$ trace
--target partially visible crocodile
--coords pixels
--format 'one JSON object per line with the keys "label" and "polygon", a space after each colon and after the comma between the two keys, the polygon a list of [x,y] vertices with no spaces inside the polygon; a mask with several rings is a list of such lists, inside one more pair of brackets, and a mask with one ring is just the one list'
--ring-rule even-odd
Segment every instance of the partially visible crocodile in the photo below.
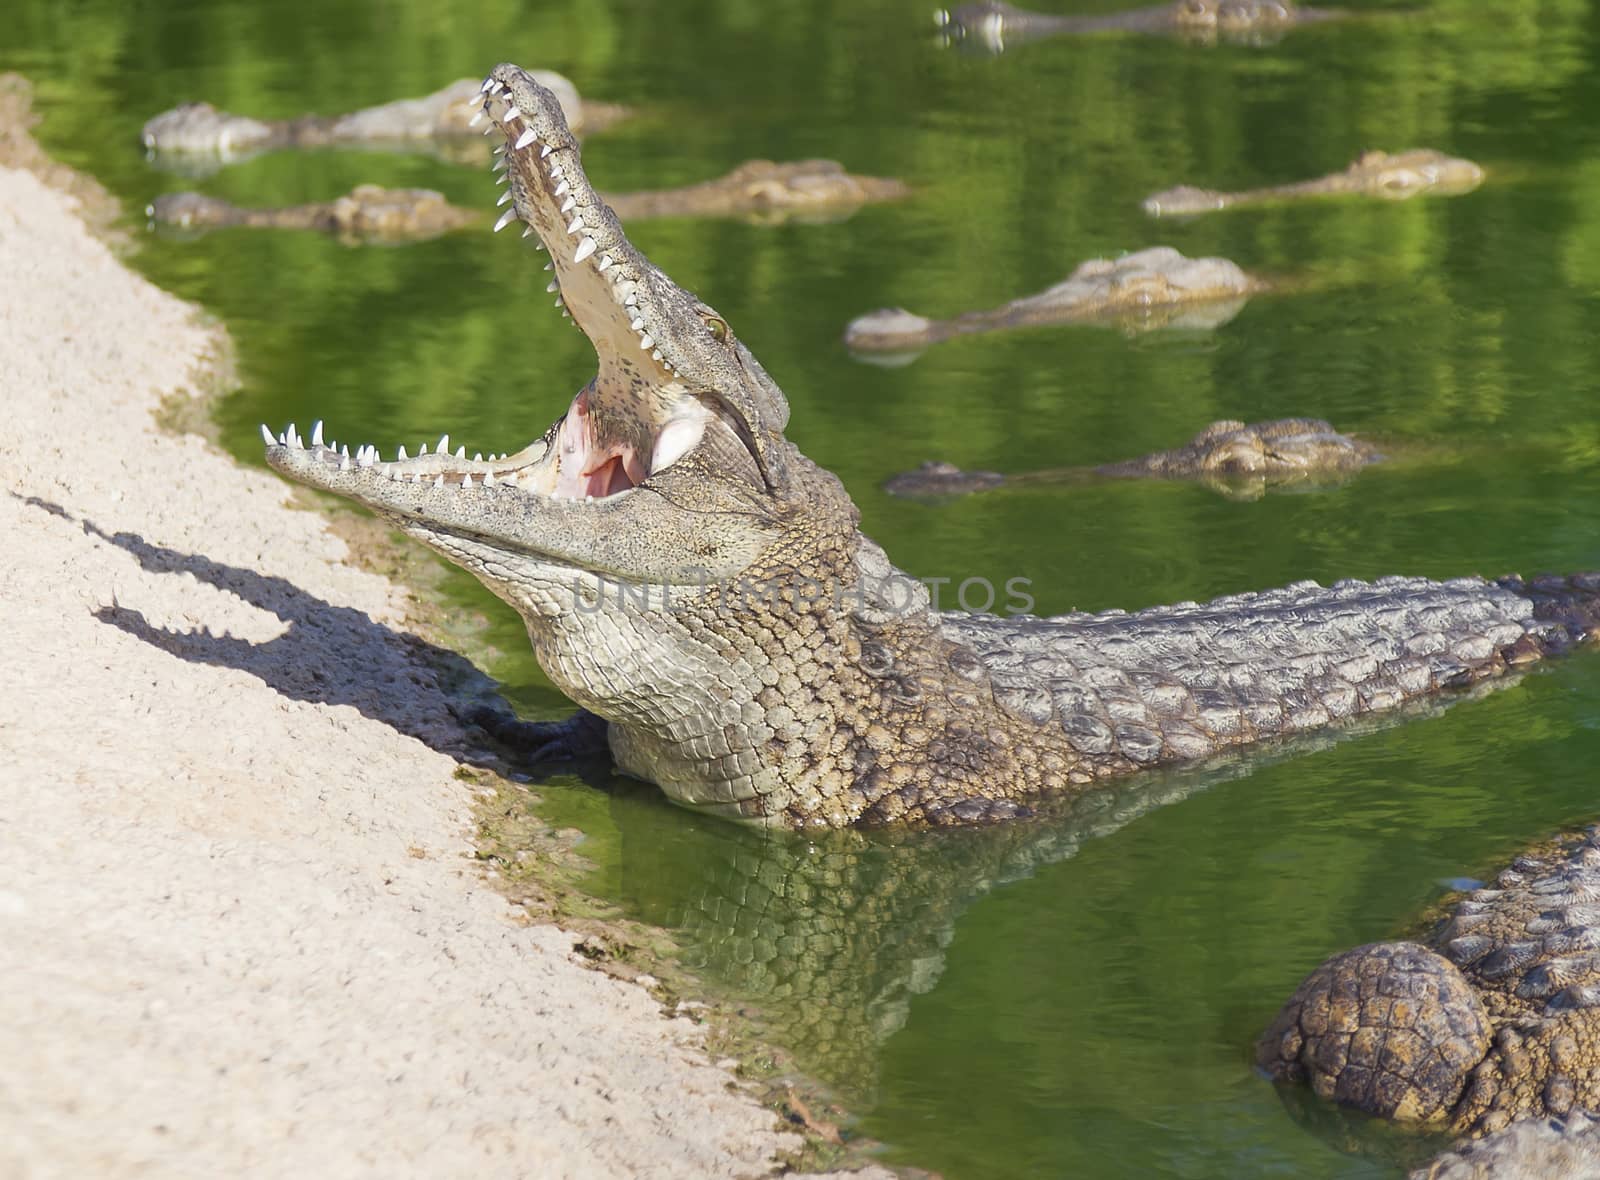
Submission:
{"label": "partially visible crocodile", "polygon": [[[974,823],[1018,817],[1042,796],[1073,796],[1113,777],[1316,729],[1501,675],[1589,638],[1600,623],[1600,576],[1539,581],[1398,577],[1230,595],[1208,603],[1040,619],[943,612],[858,529],[859,514],[840,482],[784,438],[789,406],[779,388],[722,317],[639,254],[589,182],[556,98],[519,67],[503,63],[484,82],[485,103],[505,140],[513,202],[497,225],[522,220],[549,253],[565,309],[597,349],[600,371],[542,437],[514,454],[470,458],[443,438],[433,452],[383,461],[374,447],[338,448],[322,432],[266,434],[268,465],[301,482],[353,498],[473,573],[524,617],[535,653],[550,680],[585,710],[570,722],[529,727],[545,755],[568,753],[602,736],[619,769],[706,813],[804,829],[829,826]],[[511,376],[526,340],[507,337],[505,373]]]}
{"label": "partially visible crocodile", "polygon": [[954,336],[1031,326],[1076,323],[1111,324],[1131,333],[1163,329],[1211,330],[1234,317],[1251,295],[1267,289],[1267,284],[1223,258],[1189,259],[1171,247],[1152,247],[1111,260],[1095,259],[1082,263],[1065,280],[1033,295],[1016,299],[992,309],[966,312],[946,320],[932,320],[900,308],[876,310],[852,320],[845,329],[844,342],[853,352],[913,353]]}
{"label": "partially visible crocodile", "polygon": [[[1501,1131],[1520,1119],[1559,1119],[1600,1109],[1600,861],[1600,828],[1566,847],[1545,845],[1520,856],[1488,887],[1471,891],[1424,945],[1407,941],[1368,944],[1331,957],[1308,976],[1257,1044],[1257,1061],[1275,1080],[1309,1084],[1321,1098],[1377,1116],[1470,1138]],[[1594,1135],[1587,1133],[1589,1160],[1595,1160]]]}
{"label": "partially visible crocodile", "polygon": [[1011,45],[1052,36],[1126,32],[1175,36],[1208,44],[1218,40],[1255,45],[1272,43],[1297,26],[1324,22],[1348,15],[1340,10],[1305,7],[1288,0],[1175,0],[1171,3],[1126,12],[1089,16],[1067,16],[1026,11],[998,0],[984,0],[934,12],[934,19],[947,43],[963,45],[998,54]]}
{"label": "partially visible crocodile", "polygon": [[[478,82],[462,78],[424,97],[399,100],[347,114],[327,116],[307,115],[291,120],[264,121],[219,110],[207,103],[189,103],[159,114],[143,124],[142,141],[155,160],[176,166],[179,171],[202,173],[282,148],[432,146],[447,154],[450,141],[467,140],[466,158],[475,158],[481,153],[476,144],[483,120],[479,116],[476,127]],[[571,80],[551,71],[534,71],[544,85],[557,95],[575,131],[590,133],[601,130],[627,115],[626,107],[583,100]]]}
{"label": "partially visible crocodile", "polygon": [[372,185],[362,185],[334,201],[266,209],[242,208],[224,200],[192,192],[166,194],[157,198],[145,211],[153,223],[189,231],[232,226],[310,229],[331,232],[348,241],[398,241],[430,238],[481,220],[481,213],[451,205],[441,193],[424,189],[387,189]]}
{"label": "partially visible crocodile", "polygon": [[1180,216],[1307,197],[1353,194],[1398,201],[1420,195],[1451,196],[1472,192],[1483,182],[1484,170],[1472,161],[1449,156],[1431,149],[1414,149],[1393,153],[1373,150],[1362,154],[1344,170],[1311,180],[1238,192],[1219,192],[1184,185],[1149,196],[1142,205],[1150,216]]}
{"label": "partially visible crocodile", "polygon": [[[630,222],[661,217],[743,217],[766,225],[799,218],[816,220],[847,217],[864,202],[896,199],[910,192],[899,180],[855,176],[831,159],[779,164],[760,160],[747,162],[716,179],[684,187],[605,196],[620,218]],[[452,205],[438,192],[422,189],[393,190],[365,184],[334,201],[275,208],[246,209],[221,199],[188,191],[160,196],[145,210],[152,223],[189,231],[235,226],[327,230],[349,239],[401,240],[427,238],[480,221],[484,214]]]}
{"label": "partially visible crocodile", "polygon": [[1326,421],[1295,418],[1246,424],[1236,420],[1214,421],[1183,446],[1116,463],[1095,466],[1036,471],[1009,476],[989,471],[964,471],[948,463],[927,462],[915,470],[891,477],[883,487],[893,495],[928,498],[950,497],[1022,484],[1079,482],[1098,477],[1196,480],[1231,498],[1254,499],[1273,487],[1337,484],[1383,456],[1371,445],[1338,432]]}

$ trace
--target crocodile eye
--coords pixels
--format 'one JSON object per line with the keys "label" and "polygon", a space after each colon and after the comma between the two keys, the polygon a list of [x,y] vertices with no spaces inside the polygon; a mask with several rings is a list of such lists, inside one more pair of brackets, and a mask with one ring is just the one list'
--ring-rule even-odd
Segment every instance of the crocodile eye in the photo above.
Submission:
{"label": "crocodile eye", "polygon": [[721,343],[726,344],[730,336],[730,330],[728,324],[720,318],[715,316],[706,316],[705,322],[708,329],[715,338]]}

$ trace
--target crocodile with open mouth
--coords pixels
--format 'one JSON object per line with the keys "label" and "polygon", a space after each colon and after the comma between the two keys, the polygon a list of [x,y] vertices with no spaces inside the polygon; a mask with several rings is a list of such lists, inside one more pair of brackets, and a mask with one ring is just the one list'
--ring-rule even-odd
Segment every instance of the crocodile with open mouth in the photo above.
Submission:
{"label": "crocodile with open mouth", "polygon": [[[898,180],[851,174],[833,160],[817,159],[794,162],[748,161],[720,177],[694,185],[602,196],[620,218],[628,222],[665,217],[741,217],[765,225],[801,219],[816,221],[848,217],[864,203],[903,198],[910,190]],[[152,224],[193,232],[226,227],[313,229],[331,232],[347,240],[399,241],[425,239],[478,222],[483,214],[452,205],[439,192],[423,189],[391,189],[363,184],[337,200],[273,208],[243,208],[222,199],[191,191],[160,195],[145,211]]]}
{"label": "crocodile with open mouth", "polygon": [[1036,326],[1081,323],[1113,325],[1130,334],[1165,329],[1204,331],[1218,327],[1235,317],[1251,295],[1266,290],[1268,285],[1223,257],[1188,258],[1175,249],[1163,246],[1144,249],[1113,259],[1092,259],[1081,264],[1065,279],[1044,290],[989,309],[968,311],[944,320],[931,319],[900,308],[878,309],[855,318],[845,327],[844,342],[852,352],[911,355],[934,344],[958,336]]}
{"label": "crocodile with open mouth", "polygon": [[484,103],[501,134],[511,202],[496,227],[520,221],[549,253],[561,301],[598,352],[599,372],[541,439],[512,454],[469,459],[445,439],[431,452],[384,461],[373,447],[337,448],[321,432],[266,434],[268,464],[298,481],[352,498],[465,568],[520,613],[544,672],[585,711],[538,733],[558,753],[601,731],[618,768],[707,813],[795,827],[986,822],[1023,815],[1039,796],[1074,794],[1112,777],[1313,729],[1504,673],[1590,637],[1600,619],[1600,576],[1535,581],[1396,577],[1232,595],[1208,603],[1041,618],[937,612],[927,591],[858,531],[859,514],[841,483],[783,437],[789,412],[783,393],[722,317],[644,258],[590,184],[556,98],[523,69],[503,63],[483,83]]}
{"label": "crocodile with open mouth", "polygon": [[1359,195],[1397,201],[1421,195],[1452,196],[1474,191],[1482,182],[1485,172],[1477,163],[1429,149],[1413,149],[1394,153],[1372,150],[1363,153],[1344,170],[1310,180],[1237,192],[1225,192],[1182,186],[1151,195],[1141,205],[1150,216],[1186,216],[1213,211],[1310,197]]}
{"label": "crocodile with open mouth", "polygon": [[1184,0],[1125,12],[1086,16],[1070,16],[1026,11],[999,0],[984,0],[934,12],[934,20],[946,42],[999,54],[1011,45],[1052,36],[1126,32],[1174,36],[1207,44],[1221,40],[1241,44],[1260,45],[1272,43],[1299,25],[1325,22],[1347,15],[1339,10],[1311,8],[1287,0]]}
{"label": "crocodile with open mouth", "polygon": [[[461,78],[426,96],[398,100],[346,114],[265,121],[221,111],[207,103],[187,103],[153,117],[142,126],[141,140],[155,160],[189,172],[205,172],[225,164],[242,162],[263,153],[284,148],[345,147],[386,147],[430,144],[441,151],[449,142],[467,140],[467,158],[477,158],[479,129],[473,125],[479,82]],[[533,71],[543,85],[557,93],[575,131],[595,132],[617,121],[628,113],[619,105],[582,100],[573,82],[553,71]]]}
{"label": "crocodile with open mouth", "polygon": [[918,468],[890,477],[883,486],[890,494],[918,498],[949,498],[1009,486],[1081,482],[1099,478],[1193,480],[1233,499],[1257,499],[1269,489],[1334,485],[1383,457],[1374,446],[1336,431],[1327,421],[1292,417],[1248,424],[1237,420],[1221,420],[1208,425],[1183,446],[1100,466],[1050,469],[1011,475],[985,470],[963,470],[947,462],[927,461]]}

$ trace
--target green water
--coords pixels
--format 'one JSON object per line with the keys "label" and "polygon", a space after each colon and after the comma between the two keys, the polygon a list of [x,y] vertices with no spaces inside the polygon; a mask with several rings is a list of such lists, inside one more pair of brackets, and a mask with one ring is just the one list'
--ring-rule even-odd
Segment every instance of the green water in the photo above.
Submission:
{"label": "green water", "polygon": [[[793,440],[846,481],[870,533],[916,574],[1030,578],[1040,611],[1146,605],[1314,578],[1600,567],[1600,83],[1594,6],[1575,0],[1435,0],[1294,34],[1272,48],[1206,47],[1135,37],[1039,42],[992,59],[939,49],[924,0],[549,3],[314,0],[9,0],[0,63],[35,79],[47,147],[102,179],[132,208],[191,183],[146,164],[136,134],[146,116],[190,98],[261,117],[337,111],[430,90],[506,58],[566,71],[588,95],[638,105],[642,115],[585,147],[590,175],[614,191],[704,180],[749,157],[833,156],[855,171],[905,178],[918,195],[829,225],[640,223],[633,237],[667,271],[720,309],[790,395]],[[1487,873],[1522,840],[1600,815],[1600,660],[1588,655],[1436,716],[1286,757],[1109,792],[1039,824],[937,837],[766,839],[675,810],[642,789],[559,779],[543,789],[551,819],[584,828],[597,893],[675,932],[711,987],[735,994],[901,1158],[952,1176],[1386,1176],[1396,1165],[1302,1128],[1249,1066],[1250,1043],[1303,973],[1330,951],[1401,931],[1448,879]],[[238,343],[244,387],[219,409],[227,445],[259,462],[255,423],[325,418],[338,437],[411,444],[447,431],[470,450],[511,450],[542,431],[594,371],[592,350],[549,306],[541,270],[515,236],[473,232],[409,247],[353,249],[312,234],[237,232],[143,243],[136,265],[224,318]],[[1173,338],[1078,327],[953,340],[899,369],[859,364],[838,343],[848,318],[885,303],[943,316],[1041,289],[1085,258],[1163,243],[1293,280],[1298,293],[1258,298],[1214,333]],[[1410,456],[1332,491],[1236,503],[1194,486],[1133,483],[1015,489],[938,507],[887,498],[879,482],[929,456],[1006,471],[1105,462],[1176,444],[1215,417],[1323,416]],[[1455,200],[1297,205],[1177,223],[1147,221],[1137,199],[1180,181],[1235,188],[1321,174],[1374,146],[1466,154],[1491,170],[1481,191]],[[255,205],[330,198],[360,182],[423,185],[487,209],[496,193],[489,174],[418,154],[271,154],[199,182],[205,191]],[[526,656],[518,621],[464,578],[449,593],[506,656],[490,669],[531,716],[564,708]]]}

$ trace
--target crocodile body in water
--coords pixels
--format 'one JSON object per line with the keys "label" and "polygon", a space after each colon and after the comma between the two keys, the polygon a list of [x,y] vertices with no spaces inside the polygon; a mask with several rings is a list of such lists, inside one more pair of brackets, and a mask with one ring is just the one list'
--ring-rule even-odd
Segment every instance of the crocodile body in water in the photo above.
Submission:
{"label": "crocodile body in water", "polygon": [[[482,152],[477,145],[483,120],[473,126],[479,82],[462,78],[429,95],[396,101],[342,115],[309,115],[287,120],[262,120],[221,111],[207,103],[189,103],[157,115],[145,123],[140,136],[153,159],[182,172],[202,174],[226,164],[242,162],[263,153],[284,148],[347,147],[407,147],[428,144],[445,154],[475,160]],[[556,93],[574,130],[589,133],[603,129],[626,115],[625,107],[583,100],[570,80],[552,71],[535,71],[542,84]],[[465,141],[465,149],[454,153],[446,146],[455,141]]]}
{"label": "crocodile body in water", "polygon": [[[1310,1084],[1320,1097],[1378,1116],[1471,1138],[1501,1132],[1520,1120],[1559,1120],[1600,1109],[1600,861],[1600,830],[1593,830],[1570,847],[1544,845],[1516,859],[1491,886],[1469,892],[1428,942],[1377,942],[1332,956],[1307,977],[1257,1045],[1257,1062],[1278,1081]],[[1445,1175],[1472,1175],[1472,1160],[1494,1165],[1493,1176],[1517,1174],[1518,1159],[1534,1149],[1577,1153],[1592,1169],[1578,1174],[1600,1175],[1600,1147],[1587,1119],[1577,1118],[1571,1130],[1583,1133],[1576,1146],[1532,1128],[1476,1151],[1463,1151]]]}
{"label": "crocodile body in water", "polygon": [[1124,32],[1174,36],[1202,43],[1227,42],[1258,45],[1271,44],[1298,26],[1321,23],[1347,15],[1339,10],[1304,7],[1289,0],[1176,0],[1172,3],[1125,12],[1090,16],[1068,16],[1027,11],[997,0],[984,0],[934,12],[934,19],[947,43],[998,54],[1013,45],[1046,37]]}
{"label": "crocodile body in water", "polygon": [[1190,259],[1171,247],[1151,247],[1114,260],[1094,259],[1082,263],[1064,280],[1036,294],[1012,300],[995,308],[963,313],[949,319],[933,320],[900,308],[874,310],[855,319],[846,326],[844,342],[852,352],[910,355],[955,336],[1035,326],[1080,323],[1108,324],[1132,333],[1162,329],[1210,330],[1234,317],[1252,294],[1265,290],[1268,285],[1222,257]]}
{"label": "crocodile body in water", "polygon": [[891,477],[883,486],[890,494],[920,498],[948,498],[1009,486],[1084,482],[1099,478],[1146,478],[1196,481],[1234,499],[1255,499],[1268,490],[1283,487],[1330,486],[1383,457],[1372,445],[1340,433],[1323,420],[1294,418],[1247,424],[1233,419],[1213,422],[1182,447],[1156,452],[1135,459],[1097,466],[1055,469],[1009,475],[985,470],[966,471],[944,462],[927,461],[917,469]]}
{"label": "crocodile body in water", "polygon": [[600,371],[542,438],[513,454],[469,459],[444,438],[433,452],[386,461],[371,446],[337,449],[322,433],[267,435],[267,462],[282,474],[355,499],[473,573],[521,614],[543,670],[585,713],[536,732],[557,753],[601,731],[619,770],[658,785],[674,800],[715,814],[795,827],[979,822],[1020,816],[1041,796],[1072,795],[1115,776],[1314,729],[1504,673],[1589,637],[1600,614],[1600,578],[1548,583],[1400,577],[1286,588],[1147,610],[1039,618],[937,612],[925,590],[858,531],[859,514],[841,484],[784,438],[789,408],[781,390],[718,314],[640,255],[589,183],[555,98],[518,66],[498,65],[485,83],[485,102],[505,139],[513,202],[497,225],[522,220],[549,253],[564,306],[597,349]]}
{"label": "crocodile body in water", "polygon": [[1238,192],[1225,192],[1182,186],[1151,195],[1143,203],[1144,211],[1152,216],[1188,216],[1212,211],[1312,197],[1358,195],[1398,201],[1420,195],[1451,196],[1472,192],[1481,184],[1485,173],[1477,163],[1428,149],[1414,149],[1393,153],[1370,151],[1363,153],[1344,170],[1311,180]]}
{"label": "crocodile body in water", "polygon": [[[797,219],[823,220],[849,217],[862,203],[902,198],[910,191],[899,180],[855,176],[831,159],[781,163],[757,160],[744,163],[722,177],[690,186],[603,196],[625,222],[666,217],[741,217],[765,224]],[[191,232],[227,227],[314,229],[332,232],[346,239],[392,241],[426,239],[481,221],[484,214],[452,205],[438,192],[422,189],[395,190],[366,184],[333,201],[274,208],[247,208],[195,192],[164,194],[146,208],[151,223]]]}

